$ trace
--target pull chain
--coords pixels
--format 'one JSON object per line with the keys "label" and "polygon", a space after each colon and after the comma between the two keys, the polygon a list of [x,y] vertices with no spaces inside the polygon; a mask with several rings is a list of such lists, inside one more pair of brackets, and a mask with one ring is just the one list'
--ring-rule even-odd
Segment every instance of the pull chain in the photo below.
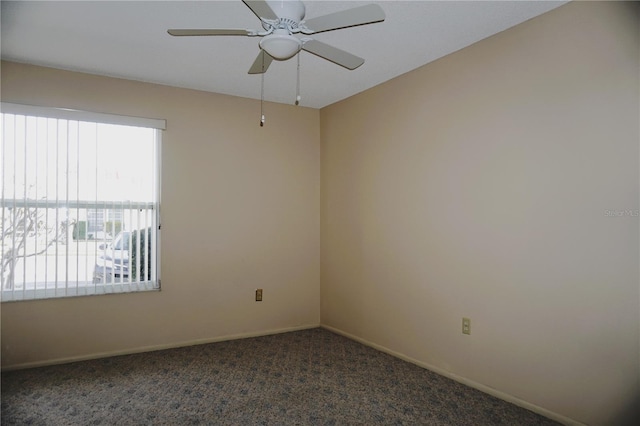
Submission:
{"label": "pull chain", "polygon": [[300,52],[298,52],[297,57],[297,79],[296,92],[296,96],[295,105],[298,106],[301,99],[300,92]]}
{"label": "pull chain", "polygon": [[262,63],[261,84],[261,92],[260,111],[261,115],[260,122],[260,127],[264,126],[265,119],[263,107],[264,97],[264,76],[265,72],[264,67],[264,57],[265,53],[263,51],[262,53]]}

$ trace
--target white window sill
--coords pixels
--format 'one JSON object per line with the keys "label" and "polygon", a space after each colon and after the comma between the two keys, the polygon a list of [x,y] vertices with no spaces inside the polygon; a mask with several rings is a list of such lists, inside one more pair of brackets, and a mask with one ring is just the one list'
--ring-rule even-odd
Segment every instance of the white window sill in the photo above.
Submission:
{"label": "white window sill", "polygon": [[30,300],[35,300],[72,297],[101,295],[156,291],[160,291],[160,286],[159,282],[155,282],[147,281],[148,282],[128,283],[100,284],[72,287],[66,288],[62,287],[56,288],[41,288],[21,290],[20,289],[8,290],[4,290],[0,293],[2,302],[6,302]]}

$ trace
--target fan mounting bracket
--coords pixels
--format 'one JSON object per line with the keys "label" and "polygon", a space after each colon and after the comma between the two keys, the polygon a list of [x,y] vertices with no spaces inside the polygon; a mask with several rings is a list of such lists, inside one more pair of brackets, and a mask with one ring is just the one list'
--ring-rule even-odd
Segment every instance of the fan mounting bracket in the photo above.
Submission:
{"label": "fan mounting bracket", "polygon": [[[277,20],[273,20],[261,19],[262,27],[268,32],[264,35],[273,33],[277,29],[283,29],[287,30],[289,34],[300,33],[298,32],[304,31],[303,28],[300,28],[299,23],[293,19],[287,18],[280,18]],[[262,33],[257,34],[262,36]]]}

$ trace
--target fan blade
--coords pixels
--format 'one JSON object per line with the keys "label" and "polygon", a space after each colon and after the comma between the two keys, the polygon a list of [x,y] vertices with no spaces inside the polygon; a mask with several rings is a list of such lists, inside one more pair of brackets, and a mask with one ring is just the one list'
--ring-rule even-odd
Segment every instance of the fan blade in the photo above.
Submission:
{"label": "fan blade", "polygon": [[364,59],[342,50],[316,40],[311,39],[303,43],[302,50],[306,51],[328,60],[344,67],[350,70],[356,69],[364,63]]}
{"label": "fan blade", "polygon": [[304,21],[304,26],[314,33],[361,25],[384,21],[385,14],[382,8],[376,4],[367,5],[346,10],[314,18]]}
{"label": "fan blade", "polygon": [[261,50],[253,64],[249,70],[247,74],[260,74],[266,72],[268,68],[273,60],[273,58],[263,50]]}
{"label": "fan blade", "polygon": [[240,29],[169,29],[168,33],[173,36],[229,36],[236,35],[245,36],[254,35],[254,32],[248,30]]}
{"label": "fan blade", "polygon": [[278,16],[274,12],[265,0],[243,0],[246,6],[250,8],[256,16],[260,19],[264,18],[265,19],[273,20],[277,20]]}

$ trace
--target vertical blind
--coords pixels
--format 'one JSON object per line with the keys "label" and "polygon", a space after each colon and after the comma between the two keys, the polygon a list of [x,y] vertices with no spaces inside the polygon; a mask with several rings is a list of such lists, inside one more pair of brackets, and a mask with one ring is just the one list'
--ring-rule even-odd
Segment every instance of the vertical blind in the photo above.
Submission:
{"label": "vertical blind", "polygon": [[2,301],[34,299],[151,290],[159,289],[159,250],[160,138],[166,122],[159,120],[2,103],[0,122],[2,139],[0,149],[1,206],[0,255]]}

